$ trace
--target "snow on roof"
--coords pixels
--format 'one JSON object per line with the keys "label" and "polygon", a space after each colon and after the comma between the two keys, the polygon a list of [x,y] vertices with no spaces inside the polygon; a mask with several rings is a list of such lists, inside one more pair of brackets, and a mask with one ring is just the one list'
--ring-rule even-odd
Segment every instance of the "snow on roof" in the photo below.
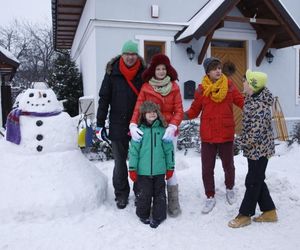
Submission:
{"label": "snow on roof", "polygon": [[3,47],[1,45],[0,47],[0,52],[6,56],[8,58],[18,63],[20,63],[18,59],[9,51]]}
{"label": "snow on roof", "polygon": [[225,0],[210,0],[210,1],[206,3],[200,11],[188,22],[188,25],[187,29],[175,40],[180,40],[184,38],[188,37],[194,34],[197,30],[214,12]]}

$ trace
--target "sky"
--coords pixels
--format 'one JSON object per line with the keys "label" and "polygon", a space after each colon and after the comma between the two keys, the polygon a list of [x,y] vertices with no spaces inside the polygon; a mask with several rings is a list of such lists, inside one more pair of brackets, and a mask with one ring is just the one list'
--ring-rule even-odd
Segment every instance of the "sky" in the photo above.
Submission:
{"label": "sky", "polygon": [[48,23],[51,25],[52,21],[51,12],[51,0],[0,0],[0,8],[1,12],[0,19],[0,24],[5,26],[10,24],[14,19],[20,20],[26,20],[35,23],[37,22]]}

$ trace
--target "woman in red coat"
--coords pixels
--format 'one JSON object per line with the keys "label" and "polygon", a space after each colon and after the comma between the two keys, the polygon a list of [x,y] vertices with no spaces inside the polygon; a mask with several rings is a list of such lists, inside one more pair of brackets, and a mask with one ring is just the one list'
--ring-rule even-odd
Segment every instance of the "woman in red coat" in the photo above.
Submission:
{"label": "woman in red coat", "polygon": [[[183,112],[182,101],[179,87],[176,81],[178,77],[176,70],[172,66],[168,57],[162,54],[157,54],[152,57],[149,68],[142,74],[143,81],[145,81],[139,94],[134,110],[130,125],[130,131],[133,141],[139,141],[142,139],[143,133],[137,126],[140,105],[145,101],[151,101],[159,105],[162,114],[168,124],[168,126],[164,135],[163,140],[176,142],[176,138],[178,128],[183,118]],[[178,186],[175,172],[172,177],[167,181],[168,197],[168,211],[170,216],[176,216],[181,212],[178,197]]]}
{"label": "woman in red coat", "polygon": [[244,106],[244,98],[232,82],[222,73],[221,62],[218,58],[207,58],[204,62],[204,67],[206,74],[195,93],[194,99],[189,110],[185,112],[185,119],[195,119],[201,112],[200,123],[201,150],[202,172],[202,177],[207,198],[204,206],[202,210],[204,214],[209,213],[214,207],[216,202],[214,197],[215,193],[214,172],[215,162],[217,154],[221,159],[225,175],[226,197],[229,204],[231,204],[235,201],[233,187],[234,187],[235,171],[233,157],[233,145],[235,129],[233,110],[233,104],[241,108]]}

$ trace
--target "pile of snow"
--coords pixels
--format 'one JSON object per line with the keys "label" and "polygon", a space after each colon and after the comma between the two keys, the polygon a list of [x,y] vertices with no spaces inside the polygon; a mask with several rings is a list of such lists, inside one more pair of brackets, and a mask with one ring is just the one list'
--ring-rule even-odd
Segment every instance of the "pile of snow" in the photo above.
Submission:
{"label": "pile of snow", "polygon": [[[83,156],[77,145],[77,119],[72,119],[66,112],[61,112],[62,108],[53,91],[39,82],[36,88],[26,90],[19,99],[17,108],[28,113],[20,116],[20,132],[21,140],[19,144],[0,139],[0,148],[1,161],[0,170],[0,222],[9,221],[21,221],[42,218],[52,219],[56,217],[69,216],[98,208],[106,198],[107,184],[107,177]],[[7,127],[7,135],[9,130]]]}

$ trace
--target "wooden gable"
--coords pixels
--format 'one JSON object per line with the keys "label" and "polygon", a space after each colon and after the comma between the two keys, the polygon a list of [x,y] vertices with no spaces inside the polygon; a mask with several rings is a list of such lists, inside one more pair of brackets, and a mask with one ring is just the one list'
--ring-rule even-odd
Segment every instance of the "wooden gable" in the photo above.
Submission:
{"label": "wooden gable", "polygon": [[16,71],[19,66],[19,62],[15,61],[0,50],[0,75],[4,81],[11,81]]}
{"label": "wooden gable", "polygon": [[72,45],[75,35],[86,1],[87,0],[52,0],[52,13],[53,31],[53,35],[54,45],[55,49],[70,49]]}
{"label": "wooden gable", "polygon": [[[272,48],[278,49],[300,44],[300,31],[299,27],[283,6],[279,0],[210,0],[203,8],[198,11],[194,17],[189,21],[189,25],[175,35],[175,42],[188,43],[194,38],[198,40],[202,37],[206,37],[204,44],[198,58],[198,63],[202,64],[206,52],[215,30],[224,27],[224,21],[232,22],[247,23],[251,25],[257,34],[257,39],[262,39],[265,44],[258,56],[257,55],[256,65],[259,66],[269,49]],[[240,11],[243,16],[229,16],[230,11],[235,7]],[[207,11],[211,11],[213,12],[204,19],[200,16],[205,16]]]}

